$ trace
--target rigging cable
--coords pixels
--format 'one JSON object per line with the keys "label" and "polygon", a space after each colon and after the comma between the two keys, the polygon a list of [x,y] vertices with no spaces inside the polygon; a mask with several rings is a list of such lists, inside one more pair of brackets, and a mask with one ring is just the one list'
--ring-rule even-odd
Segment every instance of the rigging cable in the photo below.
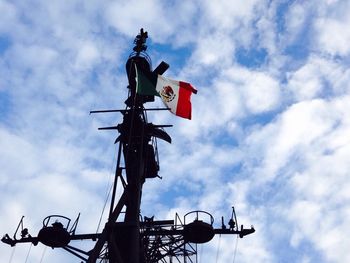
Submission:
{"label": "rigging cable", "polygon": [[108,189],[107,189],[105,201],[103,207],[99,220],[98,225],[96,231],[96,233],[98,233],[102,220],[103,215],[108,201],[113,185],[111,184],[108,191]]}
{"label": "rigging cable", "polygon": [[47,246],[44,246],[44,249],[39,263],[42,263],[46,252]]}
{"label": "rigging cable", "polygon": [[32,243],[30,243],[30,245],[25,261],[25,263],[27,263],[27,261],[29,257],[32,246]]}
{"label": "rigging cable", "polygon": [[[103,215],[109,198],[110,194],[112,190],[113,184],[112,176],[113,172],[112,171],[107,184],[106,195],[106,196],[104,204],[100,217],[98,225],[96,231],[96,233],[98,233],[102,220]],[[115,159],[113,158],[112,170],[114,167]],[[115,147],[115,155],[117,151]]]}
{"label": "rigging cable", "polygon": [[9,261],[9,263],[11,263],[15,252],[16,246],[14,246],[12,251],[11,254]]}
{"label": "rigging cable", "polygon": [[218,262],[219,255],[220,249],[221,237],[221,233],[219,236],[218,245],[216,257],[216,263]]}
{"label": "rigging cable", "polygon": [[201,244],[199,247],[199,262],[201,262],[203,249],[203,245]]}
{"label": "rigging cable", "polygon": [[239,239],[237,235],[236,239],[234,253],[233,259],[233,263],[235,262],[237,251],[238,243],[238,239]]}

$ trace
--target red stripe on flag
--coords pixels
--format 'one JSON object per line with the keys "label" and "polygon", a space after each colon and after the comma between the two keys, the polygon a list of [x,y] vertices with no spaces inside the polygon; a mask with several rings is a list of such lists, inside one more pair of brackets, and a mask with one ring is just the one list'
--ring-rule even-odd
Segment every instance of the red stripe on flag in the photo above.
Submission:
{"label": "red stripe on flag", "polygon": [[195,94],[197,94],[197,90],[189,83],[183,82],[184,81],[179,81],[180,88],[181,87],[182,87],[194,93]]}
{"label": "red stripe on flag", "polygon": [[178,101],[177,106],[176,115],[184,118],[191,119],[191,103],[190,99],[192,92],[198,92],[188,83],[179,81],[179,90]]}

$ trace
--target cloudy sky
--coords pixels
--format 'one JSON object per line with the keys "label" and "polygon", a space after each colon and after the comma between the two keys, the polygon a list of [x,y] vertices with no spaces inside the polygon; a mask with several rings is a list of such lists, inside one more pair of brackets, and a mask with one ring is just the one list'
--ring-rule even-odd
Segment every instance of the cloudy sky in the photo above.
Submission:
{"label": "cloudy sky", "polygon": [[[160,219],[173,219],[176,211],[181,215],[195,209],[203,209],[214,215],[216,227],[221,225],[221,216],[230,219],[232,204],[236,209],[239,224],[254,225],[257,232],[237,241],[235,237],[219,237],[199,248],[199,262],[340,262],[350,262],[350,182],[349,178],[350,164],[350,2],[338,0],[309,1],[265,0],[166,1],[156,0],[100,1],[94,0],[12,1],[0,0],[0,235],[8,233],[12,236],[22,215],[31,234],[36,236],[46,215],[61,214],[74,219],[81,211],[77,233],[92,233],[96,231],[115,167],[115,131],[97,131],[98,127],[114,125],[121,121],[120,114],[88,115],[91,109],[122,109],[127,96],[125,63],[131,51],[133,39],[141,27],[149,32],[148,51],[155,68],[162,59],[171,65],[165,76],[189,82],[198,89],[198,94],[192,96],[193,116],[191,121],[179,118],[167,112],[149,112],[149,121],[158,124],[174,124],[166,131],[173,137],[173,143],[159,142],[161,179],[148,180],[144,186],[142,214]],[[0,243],[1,262],[45,262],[80,262],[62,250],[18,244],[15,249]],[[161,101],[156,101],[146,107],[162,107]]]}

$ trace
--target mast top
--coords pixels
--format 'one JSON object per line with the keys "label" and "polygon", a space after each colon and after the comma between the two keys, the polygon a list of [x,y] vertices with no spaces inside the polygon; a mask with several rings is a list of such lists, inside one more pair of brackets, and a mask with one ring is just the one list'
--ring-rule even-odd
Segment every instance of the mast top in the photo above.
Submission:
{"label": "mast top", "polygon": [[148,34],[146,30],[146,33],[142,27],[140,30],[140,32],[136,37],[134,41],[135,47],[133,49],[139,56],[140,52],[146,51],[147,47],[147,45],[145,44],[148,37]]}

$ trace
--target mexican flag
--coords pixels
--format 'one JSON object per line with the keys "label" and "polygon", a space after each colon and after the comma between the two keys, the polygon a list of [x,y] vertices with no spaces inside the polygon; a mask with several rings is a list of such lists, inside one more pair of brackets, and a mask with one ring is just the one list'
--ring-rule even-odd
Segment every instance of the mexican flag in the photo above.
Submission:
{"label": "mexican flag", "polygon": [[166,78],[160,75],[149,77],[145,76],[141,71],[136,69],[136,92],[141,95],[153,95],[161,97],[164,104],[169,108],[171,112],[178,116],[189,119],[191,119],[191,102],[190,100],[192,93],[197,93],[197,89],[193,88],[191,84]]}

